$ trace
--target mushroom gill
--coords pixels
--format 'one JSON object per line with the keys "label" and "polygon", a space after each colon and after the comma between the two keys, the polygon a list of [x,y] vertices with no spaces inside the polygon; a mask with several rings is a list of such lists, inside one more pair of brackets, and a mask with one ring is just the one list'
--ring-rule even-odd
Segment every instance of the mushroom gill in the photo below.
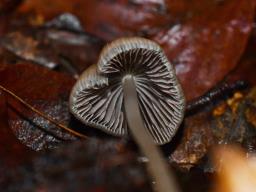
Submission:
{"label": "mushroom gill", "polygon": [[138,100],[138,104],[144,125],[156,144],[163,144],[169,142],[175,134],[182,121],[185,107],[185,101],[183,92],[176,77],[174,69],[164,54],[161,48],[155,43],[147,39],[137,38],[122,38],[111,43],[104,48],[99,58],[97,65],[94,65],[83,73],[74,87],[71,94],[70,99],[71,112],[80,120],[86,124],[116,136],[124,136],[128,134],[128,126],[124,106],[124,101],[123,80],[128,75],[132,76],[135,83]]}

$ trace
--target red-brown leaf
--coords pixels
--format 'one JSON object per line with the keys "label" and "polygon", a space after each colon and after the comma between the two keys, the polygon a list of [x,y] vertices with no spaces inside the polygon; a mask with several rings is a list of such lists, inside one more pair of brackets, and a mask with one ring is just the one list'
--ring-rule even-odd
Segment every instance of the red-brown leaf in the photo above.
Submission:
{"label": "red-brown leaf", "polygon": [[180,80],[186,96],[187,100],[194,98],[203,94],[213,86],[224,78],[226,74],[232,70],[237,64],[245,48],[252,26],[254,11],[254,1],[252,0],[246,1],[235,0],[231,1],[226,1],[216,5],[204,10],[186,21],[159,33],[153,38],[160,43],[166,52],[169,58],[175,65],[177,74]]}
{"label": "red-brown leaf", "polygon": [[[47,69],[30,64],[20,64],[13,66],[9,66],[0,72],[0,84],[11,90],[17,95],[36,108],[51,117],[64,124],[68,123],[70,116],[68,108],[68,99],[70,90],[72,87],[75,80],[69,76],[48,70]],[[59,138],[66,139],[72,139],[71,135],[67,134],[58,128],[57,128],[41,117],[32,112],[9,96],[8,98],[8,104],[9,102],[8,112],[9,118],[8,118],[10,127],[14,132],[17,138],[21,140],[25,144],[35,150],[40,150],[46,148],[50,148],[55,147],[62,141],[40,129],[48,130],[55,133]]]}
{"label": "red-brown leaf", "polygon": [[[7,109],[7,103],[6,98],[3,92],[0,92],[0,147],[0,169],[7,170],[7,167],[10,168],[21,164],[32,156],[33,154],[32,150],[31,150],[20,142],[15,136],[12,130],[9,126],[8,122]],[[0,176],[0,180],[1,182],[1,177],[3,177],[3,173]]]}
{"label": "red-brown leaf", "polygon": [[[142,36],[150,38],[161,44],[169,58],[175,65],[177,73],[188,100],[200,96],[224,78],[237,64],[245,48],[251,29],[254,15],[255,1],[251,0],[244,1],[238,0],[227,1],[203,0],[189,2],[184,0],[162,1],[150,1],[146,0],[136,1],[121,0],[117,1],[85,1],[78,0],[72,1],[41,1],[29,0],[20,8],[20,12],[26,12],[33,10],[47,19],[57,15],[63,12],[71,12],[78,16],[81,20],[86,31],[97,35],[106,40],[112,40],[121,36]],[[51,8],[44,6],[45,4],[50,5]]]}

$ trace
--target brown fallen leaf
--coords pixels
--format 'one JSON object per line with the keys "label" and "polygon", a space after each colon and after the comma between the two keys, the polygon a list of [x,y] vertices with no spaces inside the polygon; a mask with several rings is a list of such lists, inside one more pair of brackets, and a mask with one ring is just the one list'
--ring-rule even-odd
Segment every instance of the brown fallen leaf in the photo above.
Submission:
{"label": "brown fallen leaf", "polygon": [[4,14],[5,13],[11,12],[12,11],[20,5],[23,1],[24,0],[0,0],[0,15]]}
{"label": "brown fallen leaf", "polygon": [[15,11],[18,7],[18,6],[22,4],[23,0],[0,0],[0,34],[1,36],[7,32],[8,31],[8,27],[11,20],[11,16]]}
{"label": "brown fallen leaf", "polygon": [[[256,88],[251,89],[243,92],[236,91],[231,97],[227,97],[223,100],[215,101],[217,104],[211,103],[197,113],[188,115],[185,119],[182,128],[175,137],[176,137],[175,142],[168,146],[169,161],[177,167],[184,170],[188,170],[199,165],[204,171],[215,171],[215,168],[207,160],[209,150],[216,145],[221,144],[227,144],[236,143],[244,147],[244,148],[248,154],[253,154],[256,150],[256,144],[255,140],[256,136],[256,117],[255,113],[256,109]],[[174,144],[176,145],[172,151],[173,145]]]}
{"label": "brown fallen leaf", "polygon": [[198,114],[187,118],[186,118],[183,126],[184,130],[180,141],[173,152],[170,154],[169,159],[170,163],[175,165],[177,167],[184,170],[188,170],[197,165],[200,161],[207,153],[210,147],[216,143],[213,133],[212,133],[210,121],[209,116],[210,118],[209,112],[202,112]]}
{"label": "brown fallen leaf", "polygon": [[[33,11],[38,15],[42,15],[46,20],[65,12],[70,12],[76,15],[81,21],[86,31],[96,35],[101,38],[109,41],[121,36],[143,36],[157,41],[164,49],[169,58],[175,65],[178,76],[184,89],[188,101],[201,95],[218,83],[236,66],[244,50],[251,31],[254,16],[255,4],[255,0],[242,1],[238,0],[226,1],[204,0],[189,2],[184,0],[178,1],[149,1],[145,0],[139,1],[124,1],[120,0],[116,1],[86,1],[86,3],[80,0],[72,1],[58,1],[50,2],[35,0],[25,2],[19,9],[19,13],[25,13]],[[52,5],[50,6],[43,6],[46,4]]]}
{"label": "brown fallen leaf", "polygon": [[[34,107],[63,124],[67,124],[70,120],[70,116],[68,108],[68,99],[70,90],[75,80],[70,76],[50,71],[44,68],[35,66],[31,64],[18,64],[14,66],[8,66],[0,72],[0,84],[9,89]],[[17,101],[12,98],[7,96],[8,102],[8,119],[10,127],[20,141],[29,147],[35,150],[39,150],[56,147],[61,143],[61,139],[69,139],[74,140],[73,136],[68,134],[64,131],[57,127],[56,127],[43,118],[32,112]],[[47,130],[50,132],[54,132],[58,137],[56,137],[48,133]]]}
{"label": "brown fallen leaf", "polygon": [[249,83],[251,88],[244,92],[236,92],[233,96],[223,95],[223,101],[220,100],[211,102],[200,110],[203,112],[193,114],[185,119],[184,130],[178,136],[180,139],[173,153],[169,157],[171,162],[180,168],[184,169],[189,169],[196,166],[202,166],[205,171],[212,171],[216,169],[203,160],[201,159],[207,157],[210,148],[216,144],[221,143],[231,143],[233,142],[238,143],[244,147],[248,153],[255,153],[256,149],[256,144],[255,140],[256,136],[255,131],[256,119],[255,114],[256,109],[255,100],[256,100],[254,88],[256,84],[255,67],[255,31],[251,36],[245,52],[241,60],[237,66],[227,77],[227,82],[233,82],[239,80],[244,80]]}
{"label": "brown fallen leaf", "polygon": [[68,66],[65,66],[65,63],[69,64],[75,70],[77,74],[81,74],[84,70],[93,64],[97,62],[99,54],[103,46],[106,42],[99,38],[94,36],[87,33],[75,33],[68,31],[49,29],[45,31],[44,38],[48,43],[49,41],[50,50],[55,52],[59,57],[61,62],[62,68],[67,69],[64,71],[72,72],[72,70],[68,70]]}
{"label": "brown fallen leaf", "polygon": [[167,54],[169,59],[175,64],[176,72],[180,80],[186,96],[187,100],[200,96],[223,79],[237,64],[245,48],[252,26],[254,13],[255,1],[251,0],[247,1],[234,0],[232,1],[223,1],[214,5],[209,4],[209,8],[205,8],[203,11],[193,15],[183,22],[179,23],[174,26],[159,32],[154,38],[157,42],[161,44]]}
{"label": "brown fallen leaf", "polygon": [[51,50],[44,48],[46,49],[38,48],[41,46],[38,41],[37,41],[31,37],[27,37],[20,33],[16,32],[8,34],[6,37],[5,36],[2,40],[2,41],[1,45],[6,49],[14,54],[18,57],[25,60],[32,62],[37,63],[50,69],[56,68],[57,64],[58,66],[58,61],[56,57]]}
{"label": "brown fallen leaf", "polygon": [[7,109],[7,104],[6,99],[3,93],[4,92],[0,92],[0,147],[0,174],[0,185],[4,182],[8,173],[14,170],[19,166],[27,162],[34,156],[35,156],[35,153],[27,147],[22,144],[15,136],[8,124]]}
{"label": "brown fallen leaf", "polygon": [[254,27],[252,33],[248,42],[247,48],[246,48],[245,52],[241,58],[239,63],[233,71],[228,75],[227,80],[228,81],[232,82],[233,81],[240,80],[242,79],[246,81],[252,86],[256,85],[256,77],[255,73],[256,69],[256,59],[255,54],[256,48],[255,50],[256,38],[256,30]]}
{"label": "brown fallen leaf", "polygon": [[148,192],[152,191],[149,178],[148,178],[146,170],[143,164],[137,161],[137,153],[125,147],[125,143],[119,140],[104,140],[91,139],[81,142],[74,142],[59,148],[35,158],[27,165],[21,167],[13,172],[9,172],[2,185],[0,184],[0,188],[8,192],[17,191],[77,191],[100,192],[109,192],[113,191],[126,192],[134,191],[135,192]]}
{"label": "brown fallen leaf", "polygon": [[32,27],[28,29],[9,33],[2,38],[1,44],[3,51],[0,50],[0,57],[3,63],[7,63],[13,61],[14,63],[28,61],[41,65],[50,69],[56,69],[58,66],[58,70],[67,72],[77,78],[81,72],[83,72],[87,67],[91,65],[97,61],[98,54],[102,47],[105,42],[104,41],[89,34],[85,33],[77,33],[69,31],[52,29],[51,27],[37,29]]}
{"label": "brown fallen leaf", "polygon": [[28,0],[19,8],[19,12],[24,13],[34,11],[36,14],[44,16],[45,20],[51,19],[64,12],[69,12],[76,15],[80,20],[86,31],[108,40],[122,36],[123,36],[147,33],[154,33],[161,28],[171,24],[171,18],[168,12],[166,3],[163,1],[149,1],[145,0],[141,1],[128,0],[108,1],[107,0],[99,1],[90,0],[86,2],[82,0],[68,1],[58,0],[54,1],[47,0],[43,2],[38,0]]}
{"label": "brown fallen leaf", "polygon": [[15,136],[12,130],[9,126],[8,122],[7,107],[7,102],[6,97],[4,93],[0,91],[0,147],[0,170],[2,170],[0,176],[0,184],[2,179],[4,176],[3,172],[4,173],[9,169],[15,168],[16,166],[20,165],[25,162],[33,156],[35,155],[35,153],[27,147],[20,142]]}

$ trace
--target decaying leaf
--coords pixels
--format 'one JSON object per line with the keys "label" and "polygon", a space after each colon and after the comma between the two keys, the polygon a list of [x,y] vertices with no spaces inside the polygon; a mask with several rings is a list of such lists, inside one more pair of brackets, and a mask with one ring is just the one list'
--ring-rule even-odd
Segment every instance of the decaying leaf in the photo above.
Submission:
{"label": "decaying leaf", "polygon": [[255,137],[256,139],[256,131],[255,122],[256,116],[253,114],[256,110],[256,99],[255,88],[245,95],[240,92],[235,92],[232,97],[228,97],[225,101],[220,101],[217,105],[211,104],[200,112],[193,115],[189,115],[184,122],[182,136],[181,140],[176,143],[178,143],[174,151],[169,155],[170,162],[183,169],[189,169],[201,163],[202,166],[205,171],[215,171],[214,167],[209,167],[209,165],[201,161],[208,153],[211,148],[219,144],[238,143],[246,149],[248,153],[254,153],[256,148]]}
{"label": "decaying leaf", "polygon": [[220,4],[219,1],[215,1],[215,5],[209,3],[209,8],[205,8],[202,12],[195,13],[185,21],[176,25],[157,34],[154,39],[162,45],[170,59],[175,65],[177,74],[181,82],[187,99],[189,100],[201,95],[214,85],[222,80],[228,72],[230,72],[237,64],[245,48],[252,26],[254,11],[254,0],[246,1],[233,0],[235,1],[222,1]]}
{"label": "decaying leaf", "polygon": [[[33,29],[33,34],[27,30],[23,30],[10,33],[2,38],[1,45],[4,50],[8,50],[8,53],[4,52],[5,51],[0,52],[3,58],[4,62],[12,60],[10,58],[11,57],[14,62],[24,62],[24,60],[38,64],[50,69],[56,69],[57,66],[59,70],[69,73],[75,77],[76,77],[85,69],[92,64],[97,60],[98,53],[105,42],[100,39],[85,33],[79,34],[73,32],[57,30],[49,28],[43,29]],[[11,52],[12,56],[9,56]]]}
{"label": "decaying leaf", "polygon": [[[89,66],[97,62],[99,52],[105,43],[121,36],[142,36],[160,43],[168,57],[174,65],[188,101],[200,96],[225,78],[229,82],[244,80],[252,85],[245,91],[226,95],[191,114],[187,115],[182,126],[171,143],[166,144],[162,149],[171,164],[182,169],[183,173],[178,173],[182,190],[190,192],[206,192],[212,180],[207,171],[216,171],[216,167],[208,162],[209,149],[219,144],[235,143],[241,145],[250,157],[256,150],[256,96],[254,87],[256,82],[255,70],[255,31],[252,27],[255,8],[255,0],[190,0],[174,0],[170,1],[136,0],[99,1],[67,0],[25,0],[0,0],[0,75],[0,84],[6,87],[44,113],[66,125],[70,123],[72,128],[81,128],[70,116],[68,109],[68,95],[76,77]],[[142,165],[137,163],[135,149],[120,151],[120,142],[90,139],[82,143],[63,143],[62,139],[75,140],[74,137],[65,133],[28,109],[12,98],[0,92],[0,142],[4,148],[0,148],[0,173],[10,171],[10,176],[0,174],[0,187],[10,190],[56,191],[86,189],[93,191],[127,191],[150,191],[149,182]],[[222,175],[215,191],[231,191],[235,187],[239,189],[239,180],[249,187],[254,183],[254,170],[241,153],[229,148],[217,150],[216,154],[225,157],[224,167],[228,167]],[[42,156],[33,160],[16,171],[8,168],[19,166],[35,155],[35,150],[54,148],[50,154],[48,149]],[[44,58],[46,66],[54,62],[60,74],[35,65],[41,62],[38,55]],[[62,17],[71,13],[77,18],[67,20]],[[34,64],[20,64],[30,59]],[[59,138],[52,135],[44,130],[53,131]],[[238,178],[234,171],[244,173]],[[56,150],[62,143],[64,148]],[[66,76],[63,72],[71,74]],[[247,44],[250,33],[249,45]]]}
{"label": "decaying leaf", "polygon": [[[7,106],[7,101],[6,97],[4,93],[0,91],[0,147],[0,170],[5,170],[0,173],[4,173],[9,169],[13,168],[23,163],[33,155],[33,151],[31,150],[20,142],[15,136],[13,132],[8,123]],[[0,184],[4,175],[0,174]],[[18,157],[20,158],[15,158]]]}
{"label": "decaying leaf", "polygon": [[2,46],[6,48],[9,51],[13,53],[19,57],[25,60],[37,63],[41,65],[51,69],[56,68],[57,64],[58,66],[57,60],[49,49],[44,49],[40,50],[39,46],[39,42],[34,39],[31,37],[26,37],[21,34],[21,33],[15,32],[17,33],[10,33],[7,37],[3,38],[2,42]]}
{"label": "decaying leaf", "polygon": [[115,191],[117,190],[121,192],[140,191],[152,191],[144,166],[136,160],[137,154],[126,148],[124,148],[123,143],[119,141],[102,141],[94,139],[82,142],[76,142],[60,148],[33,160],[30,164],[10,173],[6,180],[0,187],[5,189],[5,191],[65,191],[88,191],[92,192],[99,191]]}
{"label": "decaying leaf", "polygon": [[10,127],[8,123],[7,104],[7,98],[5,94],[1,91],[0,92],[0,147],[0,180],[0,187],[5,181],[8,173],[12,171],[16,170],[16,168],[22,165],[30,160],[30,158],[35,157],[37,154],[33,151],[27,147],[18,140]]}
{"label": "decaying leaf", "polygon": [[3,15],[3,13],[7,13],[12,11],[16,8],[21,4],[23,0],[0,0],[0,15]]}
{"label": "decaying leaf", "polygon": [[[81,21],[86,31],[104,39],[109,41],[121,36],[141,36],[153,39],[158,42],[162,46],[171,62],[176,65],[176,71],[183,87],[187,100],[192,99],[201,95],[223,79],[227,73],[231,71],[237,64],[244,50],[252,28],[255,4],[255,0],[242,1],[238,0],[226,1],[204,0],[189,2],[184,0],[180,1],[149,1],[145,0],[141,1],[86,1],[76,0],[75,2],[61,1],[48,2],[51,6],[51,10],[43,6],[46,2],[36,1],[27,1],[20,8],[21,13],[29,12],[29,10],[36,10],[36,13],[42,15],[46,20],[62,13],[62,11],[68,11],[76,15]],[[93,14],[98,12],[102,14]]]}
{"label": "decaying leaf", "polygon": [[[70,76],[50,71],[41,67],[35,66],[31,64],[20,64],[13,66],[8,66],[0,72],[0,84],[9,89],[17,95],[33,106],[51,117],[64,124],[68,124],[70,117],[68,106],[68,99],[70,90],[75,80]],[[35,150],[41,150],[45,148],[50,148],[55,147],[60,143],[61,139],[73,139],[75,138],[51,124],[42,117],[37,115],[10,97],[7,97],[8,101],[8,117],[9,125],[13,132],[15,133],[16,137],[26,145]],[[58,137],[57,138],[45,131],[48,130],[55,133]]]}

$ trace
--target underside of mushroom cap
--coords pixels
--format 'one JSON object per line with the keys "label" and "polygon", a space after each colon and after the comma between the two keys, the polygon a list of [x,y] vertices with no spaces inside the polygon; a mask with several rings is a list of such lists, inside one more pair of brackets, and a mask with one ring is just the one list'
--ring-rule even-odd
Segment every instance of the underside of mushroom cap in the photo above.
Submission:
{"label": "underside of mushroom cap", "polygon": [[84,123],[114,135],[122,136],[128,134],[128,127],[124,111],[122,79],[127,75],[132,75],[134,78],[139,102],[138,104],[143,118],[144,124],[149,133],[157,144],[163,144],[169,142],[175,134],[183,119],[185,104],[183,92],[176,77],[174,69],[164,54],[161,48],[155,43],[149,40],[141,38],[122,38],[111,43],[104,48],[100,56],[97,66],[92,67],[85,72],[79,79],[73,89],[70,98],[70,109],[73,114]]}

